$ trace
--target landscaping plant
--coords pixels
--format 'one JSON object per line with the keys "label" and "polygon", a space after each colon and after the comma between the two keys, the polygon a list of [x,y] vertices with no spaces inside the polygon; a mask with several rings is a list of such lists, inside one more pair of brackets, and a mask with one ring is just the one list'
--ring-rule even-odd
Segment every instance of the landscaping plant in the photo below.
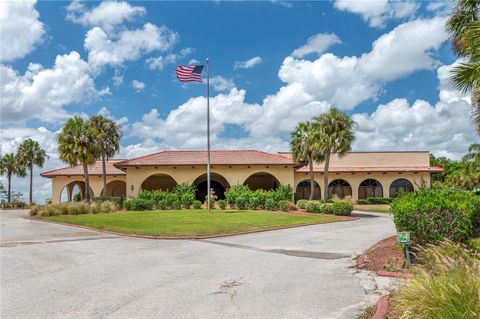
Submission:
{"label": "landscaping plant", "polygon": [[391,210],[393,214],[396,227],[398,231],[410,231],[415,242],[420,244],[429,243],[435,243],[445,239],[449,239],[454,241],[465,242],[470,239],[480,224],[480,197],[465,191],[450,189],[433,189],[427,190],[423,189],[413,193],[404,193],[393,201],[391,205]]}

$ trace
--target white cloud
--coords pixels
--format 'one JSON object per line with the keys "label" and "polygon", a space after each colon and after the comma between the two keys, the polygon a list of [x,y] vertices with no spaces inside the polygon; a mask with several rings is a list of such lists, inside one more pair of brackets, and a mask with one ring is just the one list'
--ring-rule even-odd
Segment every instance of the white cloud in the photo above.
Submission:
{"label": "white cloud", "polygon": [[97,113],[99,115],[101,115],[109,119],[113,120],[120,126],[122,130],[125,130],[126,126],[126,125],[128,122],[128,117],[124,116],[120,118],[115,118],[111,113],[106,107],[102,107]]}
{"label": "white cloud", "polygon": [[441,47],[448,37],[443,27],[445,19],[440,18],[411,21],[400,25],[391,31],[379,37],[373,44],[371,51],[360,56],[340,57],[327,52],[314,61],[296,59],[292,57],[288,57],[284,60],[279,72],[280,79],[288,85],[294,85],[301,86],[302,90],[311,96],[312,100],[327,101],[342,109],[351,109],[363,101],[377,97],[385,83],[409,75],[416,71],[433,69],[439,64],[432,54]]}
{"label": "white cloud", "polygon": [[337,35],[333,34],[325,33],[319,33],[309,38],[306,44],[296,49],[292,52],[292,56],[297,58],[301,58],[305,56],[310,54],[315,53],[319,55],[326,51],[330,46],[337,44],[341,44],[342,42]]}
{"label": "white cloud", "polygon": [[372,27],[384,27],[388,20],[409,18],[414,16],[420,5],[413,1],[378,0],[370,1],[346,0],[335,0],[334,5],[337,9],[361,15],[364,20]]}
{"label": "white cloud", "polygon": [[84,103],[105,94],[109,94],[108,88],[97,91],[87,63],[81,59],[77,52],[73,51],[71,53],[57,56],[53,68],[45,69],[39,64],[30,63],[24,75],[19,75],[15,70],[8,66],[0,65],[0,78],[2,84],[0,90],[2,98],[0,102],[1,107],[2,123],[15,122],[21,122],[27,119],[35,118],[45,122],[54,122],[69,117],[64,107],[74,103]]}
{"label": "white cloud", "polygon": [[0,51],[0,61],[11,61],[22,58],[32,51],[42,40],[45,30],[43,23],[39,19],[39,12],[34,8],[36,1],[0,1],[0,36],[1,40]]}
{"label": "white cloud", "polygon": [[190,59],[188,63],[190,65],[195,65],[201,63],[196,59]]}
{"label": "white cloud", "polygon": [[236,61],[234,64],[234,69],[240,68],[245,69],[249,69],[259,64],[263,61],[261,57],[260,56],[256,56],[245,61]]}
{"label": "white cloud", "polygon": [[131,30],[124,30],[113,36],[108,35],[102,28],[95,27],[88,31],[83,45],[88,52],[88,62],[95,70],[99,70],[104,65],[118,66],[127,61],[135,60],[146,54],[156,51],[166,51],[171,49],[177,42],[179,38],[178,33],[172,31],[165,26],[159,27],[150,23],[146,23],[142,28]]}
{"label": "white cloud", "polygon": [[235,84],[232,79],[227,79],[221,76],[214,76],[210,78],[210,83],[216,91],[223,91],[228,90],[234,87],[236,85]]}
{"label": "white cloud", "polygon": [[356,132],[357,140],[355,144],[355,149],[368,150],[386,150],[390,149],[407,150],[429,150],[440,156],[446,156],[453,159],[458,159],[465,154],[468,146],[478,140],[477,136],[471,123],[470,114],[471,109],[469,97],[458,92],[450,85],[450,72],[452,65],[438,67],[439,91],[439,101],[434,105],[422,100],[416,100],[411,104],[405,99],[396,99],[379,107],[370,115],[364,113],[352,115],[358,126]]}
{"label": "white cloud", "polygon": [[70,3],[67,7],[67,20],[86,26],[98,26],[107,32],[112,32],[116,26],[118,26],[125,22],[134,20],[133,19],[144,15],[146,11],[144,7],[132,6],[126,2],[110,1],[101,2],[98,6],[88,11],[81,2],[77,0]]}
{"label": "white cloud", "polygon": [[132,88],[134,88],[136,92],[139,92],[144,90],[145,88],[145,83],[137,80],[133,80],[131,83]]}
{"label": "white cloud", "polygon": [[118,87],[123,84],[124,77],[123,76],[120,71],[121,70],[116,69],[112,78],[114,86],[117,87]]}
{"label": "white cloud", "polygon": [[184,48],[178,53],[172,53],[168,54],[165,56],[151,57],[146,60],[149,69],[154,70],[163,70],[166,65],[173,64],[177,63],[180,60],[191,54],[195,51],[193,48]]}

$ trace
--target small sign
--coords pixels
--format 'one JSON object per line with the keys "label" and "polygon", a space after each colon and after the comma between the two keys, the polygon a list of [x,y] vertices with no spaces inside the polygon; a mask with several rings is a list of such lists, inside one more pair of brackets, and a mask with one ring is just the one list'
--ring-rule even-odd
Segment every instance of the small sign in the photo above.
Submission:
{"label": "small sign", "polygon": [[398,232],[397,235],[397,241],[402,244],[410,244],[411,242],[410,236],[410,232],[409,232],[403,231],[405,232]]}

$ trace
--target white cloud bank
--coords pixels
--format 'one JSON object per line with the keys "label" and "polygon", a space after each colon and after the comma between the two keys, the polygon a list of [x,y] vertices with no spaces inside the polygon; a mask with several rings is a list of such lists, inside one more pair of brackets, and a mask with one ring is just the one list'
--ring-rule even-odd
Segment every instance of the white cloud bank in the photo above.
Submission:
{"label": "white cloud bank", "polygon": [[292,52],[292,56],[297,58],[301,58],[307,55],[314,53],[319,55],[325,52],[330,46],[337,44],[341,44],[342,42],[338,36],[334,34],[324,33],[319,33],[309,38],[306,44],[298,48]]}
{"label": "white cloud bank", "polygon": [[414,16],[420,5],[414,1],[379,0],[366,1],[358,0],[335,0],[334,5],[337,9],[361,15],[363,19],[367,22],[370,27],[384,27],[388,20],[396,20],[409,18]]}
{"label": "white cloud bank", "polygon": [[32,51],[42,40],[45,30],[43,23],[39,19],[39,12],[34,8],[36,1],[0,1],[0,37],[1,41],[0,50],[0,61],[11,61],[22,58]]}

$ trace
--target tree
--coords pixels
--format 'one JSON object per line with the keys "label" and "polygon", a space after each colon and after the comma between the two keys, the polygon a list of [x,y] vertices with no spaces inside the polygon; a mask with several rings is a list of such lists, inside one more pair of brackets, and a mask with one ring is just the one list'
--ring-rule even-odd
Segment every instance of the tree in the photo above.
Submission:
{"label": "tree", "polygon": [[88,165],[91,165],[95,163],[95,159],[99,156],[100,150],[96,143],[93,126],[90,123],[77,116],[75,116],[67,120],[60,133],[57,140],[59,157],[62,161],[72,166],[81,164],[83,167],[85,183],[85,189],[86,199],[89,203],[91,197],[88,170]]}
{"label": "tree", "polygon": [[293,160],[298,163],[307,164],[309,168],[310,188],[310,193],[309,200],[313,199],[315,184],[313,168],[314,161],[323,162],[324,158],[323,154],[319,151],[318,142],[319,135],[315,127],[311,122],[300,122],[291,134],[291,141],[290,143]]}
{"label": "tree", "polygon": [[119,151],[121,138],[120,129],[118,125],[115,121],[108,119],[101,115],[91,116],[90,121],[94,131],[94,136],[96,143],[100,149],[100,159],[102,160],[103,182],[103,191],[102,195],[106,197],[107,192],[106,169],[106,160],[114,156]]}
{"label": "tree", "polygon": [[6,174],[8,187],[7,194],[7,202],[11,203],[11,178],[14,174],[19,177],[23,177],[26,176],[25,166],[21,163],[17,155],[13,153],[7,153],[1,158],[0,165],[0,171],[1,175]]}
{"label": "tree", "polygon": [[29,197],[29,203],[32,204],[33,174],[33,166],[43,167],[43,165],[48,157],[45,150],[41,148],[38,142],[31,139],[27,139],[20,144],[17,152],[18,154],[19,160],[24,166],[28,167],[30,174]]}
{"label": "tree", "polygon": [[475,144],[469,145],[468,152],[463,158],[463,161],[467,162],[467,171],[476,178],[477,186],[476,184],[477,189],[480,185],[480,144]]}
{"label": "tree", "polygon": [[328,173],[331,155],[331,154],[335,153],[340,157],[345,156],[351,149],[351,145],[355,138],[354,135],[353,130],[355,123],[346,113],[342,112],[335,108],[332,108],[327,112],[313,118],[313,122],[319,134],[318,145],[320,152],[325,157],[324,180],[324,199],[328,200]]}
{"label": "tree", "polygon": [[446,26],[451,38],[453,51],[464,61],[452,69],[452,81],[461,92],[470,92],[473,110],[472,115],[477,132],[480,134],[480,23],[479,19],[480,7],[480,0],[458,0],[457,4],[454,11],[448,20]]}

